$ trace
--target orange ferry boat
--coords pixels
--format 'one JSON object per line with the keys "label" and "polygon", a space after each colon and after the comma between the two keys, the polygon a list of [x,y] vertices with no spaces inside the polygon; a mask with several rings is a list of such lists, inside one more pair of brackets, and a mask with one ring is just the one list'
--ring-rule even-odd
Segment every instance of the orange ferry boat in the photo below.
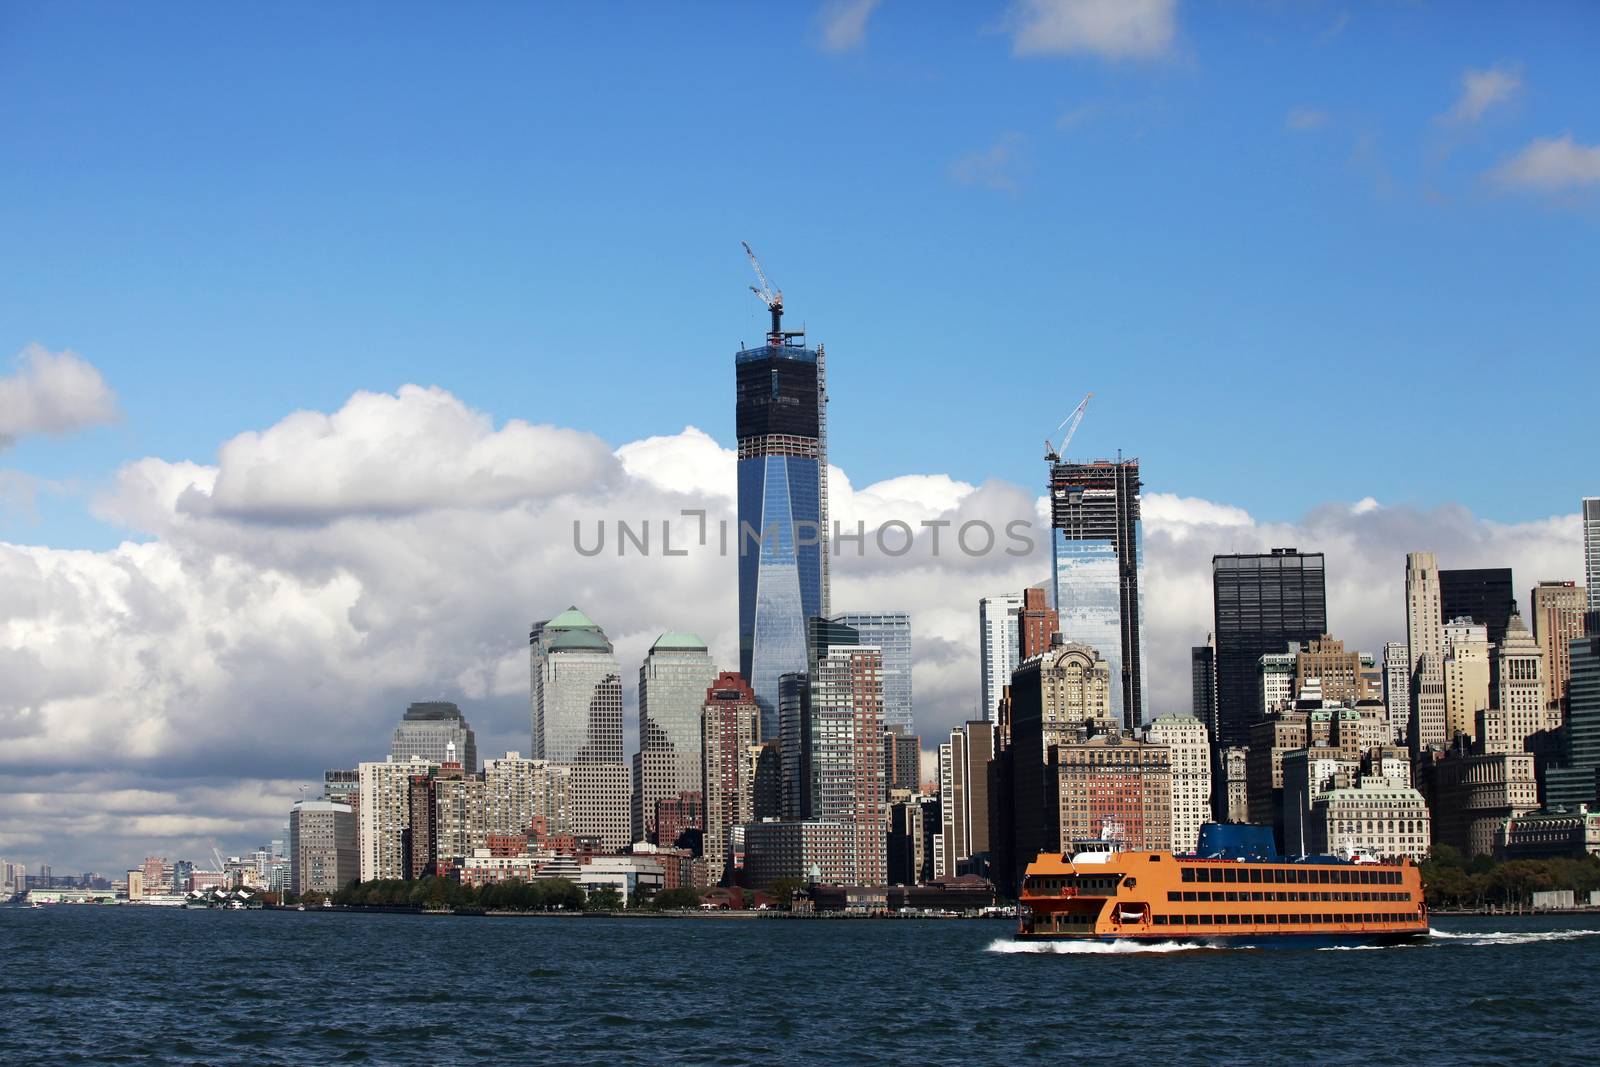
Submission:
{"label": "orange ferry boat", "polygon": [[1088,843],[1073,854],[1043,853],[1027,867],[1020,895],[1018,940],[1159,941],[1197,941],[1213,944],[1307,946],[1399,943],[1428,934],[1428,920],[1419,871],[1413,863],[1319,857],[1292,859],[1278,856],[1267,826],[1206,825],[1195,855],[1145,851],[1116,852],[1103,842]]}

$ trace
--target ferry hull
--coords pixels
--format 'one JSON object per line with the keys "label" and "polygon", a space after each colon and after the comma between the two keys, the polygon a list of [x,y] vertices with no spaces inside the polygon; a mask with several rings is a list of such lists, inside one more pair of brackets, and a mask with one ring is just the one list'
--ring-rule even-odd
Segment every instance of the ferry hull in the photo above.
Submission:
{"label": "ferry hull", "polygon": [[1412,943],[1427,937],[1427,929],[1406,932],[1394,931],[1363,933],[1324,933],[1310,932],[1290,933],[1266,932],[1247,934],[1174,936],[1165,934],[1147,935],[1018,932],[1013,938],[1019,942],[1077,942],[1143,944],[1176,944],[1225,948],[1277,948],[1306,949],[1336,947],[1380,947]]}

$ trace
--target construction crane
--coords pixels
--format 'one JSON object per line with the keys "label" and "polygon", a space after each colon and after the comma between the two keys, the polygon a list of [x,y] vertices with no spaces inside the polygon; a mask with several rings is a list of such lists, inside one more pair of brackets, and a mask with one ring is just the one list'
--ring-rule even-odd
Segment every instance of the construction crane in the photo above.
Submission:
{"label": "construction crane", "polygon": [[782,331],[781,320],[783,312],[783,298],[781,290],[774,289],[770,284],[755,254],[747,242],[741,241],[744,250],[761,284],[759,288],[753,285],[749,287],[767,307],[771,315],[771,328],[768,335],[768,344],[775,347],[782,347],[788,338],[804,336],[804,331]]}
{"label": "construction crane", "polygon": [[1045,443],[1045,460],[1054,463],[1061,462],[1066,453],[1068,446],[1086,411],[1087,405],[1093,394],[1087,394],[1076,408],[1057,428],[1058,432],[1065,426],[1066,430],[1058,446],[1053,446],[1048,437]]}

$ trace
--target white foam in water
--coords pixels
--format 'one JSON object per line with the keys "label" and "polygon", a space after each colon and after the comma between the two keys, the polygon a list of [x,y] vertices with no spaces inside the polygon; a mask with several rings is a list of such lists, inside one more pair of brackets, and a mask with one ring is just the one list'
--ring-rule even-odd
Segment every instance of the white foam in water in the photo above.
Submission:
{"label": "white foam in water", "polygon": [[1579,930],[1573,929],[1538,931],[1454,932],[1430,929],[1429,934],[1431,939],[1450,941],[1460,941],[1472,946],[1510,945],[1573,940],[1600,936],[1600,930]]}
{"label": "white foam in water", "polygon": [[[988,946],[986,951],[1005,954],[1125,954],[1167,953],[1222,949],[1224,946],[1199,942],[1181,942],[1173,941],[1151,942],[1118,941],[1114,942],[1090,941],[1038,941],[1024,942],[998,938]],[[1225,946],[1233,948],[1247,948],[1252,946]]]}

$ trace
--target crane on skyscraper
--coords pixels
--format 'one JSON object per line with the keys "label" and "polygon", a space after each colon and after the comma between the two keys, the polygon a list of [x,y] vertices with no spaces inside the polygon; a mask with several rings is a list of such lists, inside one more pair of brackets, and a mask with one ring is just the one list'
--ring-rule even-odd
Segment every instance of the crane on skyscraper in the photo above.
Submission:
{"label": "crane on skyscraper", "polygon": [[1086,411],[1087,405],[1093,394],[1087,394],[1074,410],[1058,427],[1059,432],[1064,426],[1066,430],[1059,446],[1053,446],[1048,437],[1045,443],[1045,460],[1053,463],[1062,461],[1068,446]]}
{"label": "crane on skyscraper", "polygon": [[771,329],[768,336],[768,343],[775,347],[783,346],[786,338],[803,336],[803,331],[784,332],[781,328],[781,320],[783,312],[783,298],[781,290],[774,289],[770,284],[755,254],[747,242],[741,241],[744,250],[761,284],[759,288],[753,285],[749,287],[767,307],[771,315]]}

